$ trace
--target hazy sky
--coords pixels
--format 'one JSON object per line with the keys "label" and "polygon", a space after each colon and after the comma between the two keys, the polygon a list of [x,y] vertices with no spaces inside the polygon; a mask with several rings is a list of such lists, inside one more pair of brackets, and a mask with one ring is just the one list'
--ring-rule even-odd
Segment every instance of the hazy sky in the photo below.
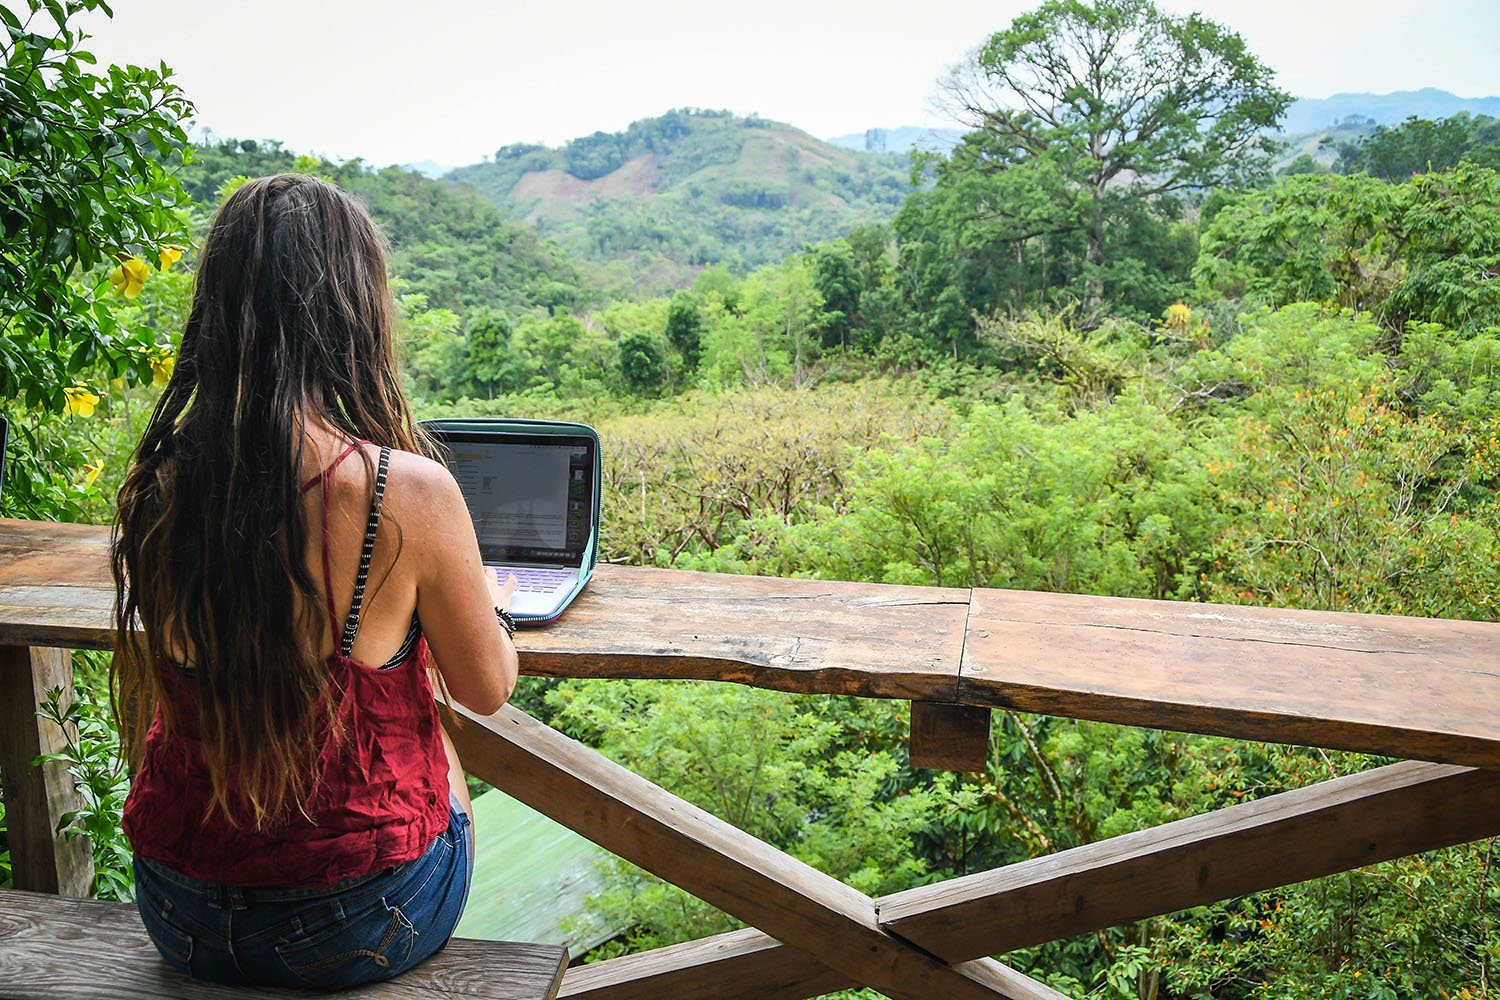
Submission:
{"label": "hazy sky", "polygon": [[[822,138],[882,126],[945,124],[928,108],[935,81],[949,65],[1036,0],[770,0],[733,4],[703,0],[295,0],[114,0],[115,18],[84,21],[101,62],[167,63],[198,108],[198,122],[222,136],[283,139],[291,148],[381,164],[431,159],[450,164],[473,163],[503,144],[530,140],[555,144],[597,130],[611,131],[676,106],[720,108],[786,121]],[[1298,96],[1323,97],[1339,91],[1392,91],[1434,86],[1467,97],[1500,95],[1500,0],[1158,0],[1179,14],[1196,8],[1243,34],[1254,52],[1278,71],[1280,84]]]}

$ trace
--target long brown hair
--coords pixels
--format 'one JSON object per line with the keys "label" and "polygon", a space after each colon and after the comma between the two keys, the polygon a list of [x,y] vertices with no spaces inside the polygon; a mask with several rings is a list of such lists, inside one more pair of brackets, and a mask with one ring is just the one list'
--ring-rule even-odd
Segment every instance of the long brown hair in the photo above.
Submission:
{"label": "long brown hair", "polygon": [[304,175],[284,174],[247,182],[225,201],[209,226],[199,258],[194,298],[173,376],[156,406],[120,492],[112,546],[117,644],[111,674],[113,703],[130,761],[139,764],[147,730],[158,707],[170,732],[182,724],[161,672],[169,651],[192,651],[191,685],[203,758],[212,783],[212,804],[237,824],[269,829],[305,807],[315,780],[308,753],[317,732],[337,734],[327,678],[318,651],[330,625],[321,592],[304,562],[311,531],[303,519],[299,489],[306,427],[318,417],[351,439],[431,454],[430,442],[413,421],[398,377],[384,237],[361,204],[331,185]]}

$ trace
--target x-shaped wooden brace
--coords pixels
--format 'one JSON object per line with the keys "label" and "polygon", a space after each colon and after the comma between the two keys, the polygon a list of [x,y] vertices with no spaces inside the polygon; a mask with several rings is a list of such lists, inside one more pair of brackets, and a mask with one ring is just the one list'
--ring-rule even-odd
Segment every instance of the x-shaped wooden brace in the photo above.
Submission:
{"label": "x-shaped wooden brace", "polygon": [[509,706],[487,720],[467,715],[451,730],[466,769],[605,848],[743,920],[754,927],[577,969],[566,977],[560,997],[637,998],[800,998],[865,984],[895,998],[993,998],[1065,1000],[1058,992],[984,956],[1500,833],[1500,772],[1417,762],[1401,763],[995,870],[923,887],[875,900],[765,844]]}

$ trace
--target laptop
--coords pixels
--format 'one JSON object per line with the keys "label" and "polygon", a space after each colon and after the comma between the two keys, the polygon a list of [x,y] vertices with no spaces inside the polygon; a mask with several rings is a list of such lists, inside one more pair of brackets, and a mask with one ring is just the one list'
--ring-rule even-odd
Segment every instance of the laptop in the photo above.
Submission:
{"label": "laptop", "polygon": [[554,421],[469,418],[423,421],[423,426],[441,446],[445,462],[459,484],[470,513],[484,564],[502,585],[512,572],[519,582],[508,609],[518,625],[538,626],[556,620],[587,584],[597,560],[600,495],[600,440],[594,429],[582,424]]}

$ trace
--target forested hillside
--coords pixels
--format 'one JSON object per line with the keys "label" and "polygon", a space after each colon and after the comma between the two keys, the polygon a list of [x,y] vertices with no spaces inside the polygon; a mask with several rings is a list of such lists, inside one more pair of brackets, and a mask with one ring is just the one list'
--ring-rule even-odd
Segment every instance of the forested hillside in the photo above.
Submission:
{"label": "forested hillside", "polygon": [[554,244],[540,237],[532,227],[514,222],[466,188],[433,180],[413,171],[391,166],[377,171],[357,159],[339,164],[300,155],[274,140],[228,139],[196,146],[190,161],[177,172],[192,200],[205,207],[217,204],[225,184],[238,177],[255,177],[295,169],[324,176],[360,196],[391,240],[392,268],[407,293],[424,295],[429,306],[459,312],[484,308],[516,313],[534,307],[554,308],[575,306],[589,296],[576,270]]}
{"label": "forested hillside", "polygon": [[808,243],[832,238],[863,222],[883,221],[895,212],[910,187],[905,157],[860,155],[826,144],[789,125],[722,112],[682,110],[635,122],[622,133],[593,133],[555,149],[529,144],[498,148],[491,162],[460,168],[449,176],[471,185],[513,217],[533,224],[589,266],[590,275],[610,292],[658,293],[686,285],[702,267],[719,263],[738,273],[778,261]]}
{"label": "forested hillside", "polygon": [[[3,83],[50,120],[67,108],[81,123],[0,132],[5,268],[0,274],[0,372],[15,433],[1,511],[8,516],[106,522],[144,418],[172,377],[202,223],[235,178],[285,169],[320,174],[361,195],[392,236],[404,378],[419,416],[537,416],[593,422],[604,439],[603,557],[631,565],[920,585],[985,587],[1500,621],[1500,145],[1495,120],[1472,114],[1353,127],[1290,158],[1269,140],[1292,99],[1229,25],[1167,13],[1146,0],[1048,1],[995,30],[946,82],[967,101],[968,127],[951,151],[922,158],[916,190],[898,161],[831,149],[788,127],[716,113],[678,112],[552,149],[510,146],[454,183],[296,156],[275,142],[217,142],[181,160],[188,100],[154,70],[129,70],[159,111],[57,57],[55,102],[25,60],[78,45],[59,36],[13,50]],[[1038,856],[1375,766],[1376,758],[999,711],[986,769],[961,775],[911,768],[903,703],[790,696],[723,685],[525,678],[515,698],[523,708],[664,786],[867,893],[884,893]],[[1005,962],[1080,1000],[1474,1000],[1493,995],[1500,950],[1500,894],[1492,841],[1459,846],[1004,955]],[[89,806],[74,822],[94,837],[97,891],[128,898],[133,886],[118,814],[127,779],[106,757],[113,738],[98,656],[78,657],[89,745],[72,764],[89,783]],[[735,925],[727,916],[621,863],[587,905],[624,935],[587,959],[687,940]],[[1080,38],[1108,57],[1100,74],[1067,55]],[[103,161],[79,138],[125,134]],[[1118,29],[1151,43],[1110,45]]]}

